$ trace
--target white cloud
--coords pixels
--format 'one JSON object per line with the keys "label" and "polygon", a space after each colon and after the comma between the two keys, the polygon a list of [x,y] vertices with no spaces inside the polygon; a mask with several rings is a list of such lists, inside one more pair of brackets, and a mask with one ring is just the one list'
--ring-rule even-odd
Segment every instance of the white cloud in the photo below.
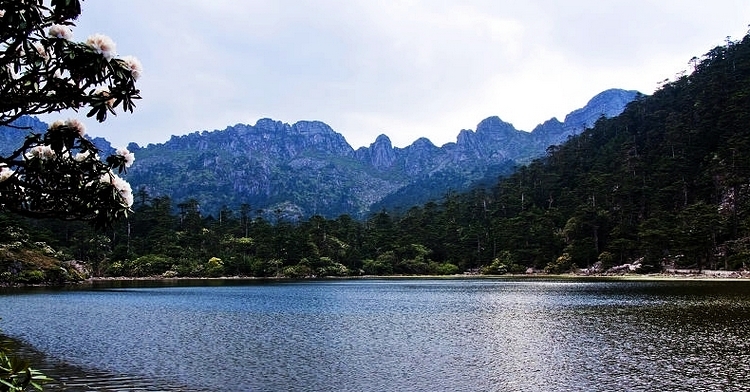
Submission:
{"label": "white cloud", "polygon": [[745,34],[750,16],[750,2],[725,0],[695,2],[654,0],[572,1],[533,0],[521,2],[486,0],[412,0],[375,2],[366,0],[256,0],[239,2],[227,0],[126,0],[117,2],[85,1],[76,37],[83,40],[89,33],[102,32],[114,38],[121,53],[139,56],[146,70],[139,83],[143,97],[134,114],[122,114],[101,125],[88,123],[89,134],[105,136],[116,144],[164,142],[173,134],[215,129],[268,117],[291,123],[300,120],[322,120],[344,135],[354,148],[372,143],[377,135],[385,132],[396,146],[404,146],[425,135],[438,145],[454,140],[461,128],[474,128],[480,120],[494,114],[526,131],[553,116],[562,117],[605,89],[619,87],[652,93],[658,82],[684,70],[690,57],[702,55],[730,35],[737,39]]}

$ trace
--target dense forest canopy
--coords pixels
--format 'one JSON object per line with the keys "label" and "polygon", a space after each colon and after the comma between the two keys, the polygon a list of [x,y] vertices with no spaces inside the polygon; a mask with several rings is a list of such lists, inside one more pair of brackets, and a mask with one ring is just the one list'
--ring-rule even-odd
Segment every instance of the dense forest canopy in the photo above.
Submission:
{"label": "dense forest canopy", "polygon": [[203,216],[196,200],[173,200],[136,191],[133,214],[104,233],[81,224],[22,219],[8,214],[2,216],[3,237],[2,272],[4,280],[47,280],[47,275],[22,276],[13,255],[46,246],[49,257],[78,260],[97,275],[217,276],[222,275],[282,276],[290,277],[374,274],[449,274],[468,271],[491,273],[522,272],[529,268],[557,273],[583,268],[600,273],[622,265],[638,266],[644,272],[676,268],[746,269],[750,248],[750,100],[750,34],[739,41],[732,41],[690,61],[691,70],[662,86],[655,94],[633,101],[619,117],[599,120],[595,126],[559,146],[551,146],[546,155],[492,185],[461,194],[449,193],[440,200],[400,211],[384,210],[361,222],[345,215],[330,220],[318,216],[292,223],[280,215],[273,219],[245,204],[238,210],[223,209],[217,215]]}

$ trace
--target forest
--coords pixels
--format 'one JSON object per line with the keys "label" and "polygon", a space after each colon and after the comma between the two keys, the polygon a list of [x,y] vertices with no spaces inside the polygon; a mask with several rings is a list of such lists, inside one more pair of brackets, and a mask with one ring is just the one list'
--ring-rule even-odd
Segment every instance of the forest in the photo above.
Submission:
{"label": "forest", "polygon": [[[666,268],[740,270],[748,268],[750,245],[750,34],[738,41],[731,41],[689,61],[690,69],[663,83],[653,95],[638,98],[619,117],[599,120],[593,127],[557,146],[548,147],[547,154],[491,185],[462,193],[449,192],[440,199],[412,208],[382,210],[361,221],[344,214],[333,220],[315,216],[299,221],[288,221],[279,212],[254,210],[249,204],[235,210],[224,208],[216,215],[202,216],[201,206],[194,200],[177,200],[136,190],[132,214],[102,231],[84,223],[22,218],[6,212],[0,214],[0,280],[12,283],[40,283],[69,278],[73,275],[195,277],[218,276],[301,277],[478,273],[496,274],[534,272],[562,273],[581,270],[603,273],[623,264],[638,265],[641,273],[658,272]],[[49,259],[76,261],[77,274],[40,261]]]}

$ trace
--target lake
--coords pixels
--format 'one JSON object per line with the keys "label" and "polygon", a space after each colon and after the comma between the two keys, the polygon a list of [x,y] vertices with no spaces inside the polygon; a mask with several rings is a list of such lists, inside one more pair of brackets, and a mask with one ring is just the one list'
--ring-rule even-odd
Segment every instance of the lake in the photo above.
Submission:
{"label": "lake", "polygon": [[326,391],[704,391],[750,389],[750,281],[521,279],[502,279],[377,279],[277,282],[241,281],[186,281],[166,283],[113,282],[93,287],[66,289],[6,289],[0,292],[0,330],[45,354],[45,364],[67,390]]}

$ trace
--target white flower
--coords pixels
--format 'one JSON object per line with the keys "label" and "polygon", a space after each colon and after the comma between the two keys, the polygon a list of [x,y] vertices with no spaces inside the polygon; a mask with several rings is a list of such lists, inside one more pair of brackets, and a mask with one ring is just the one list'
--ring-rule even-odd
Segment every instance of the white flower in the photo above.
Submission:
{"label": "white flower", "polygon": [[49,130],[52,130],[65,126],[65,121],[63,120],[56,120],[56,121],[52,123],[49,127]]}
{"label": "white flower", "polygon": [[0,18],[4,17],[5,14],[5,10],[4,9],[0,9]]}
{"label": "white flower", "polygon": [[134,79],[138,80],[143,72],[143,67],[140,61],[136,57],[132,56],[123,56],[121,59],[125,64],[130,71]]}
{"label": "white flower", "polygon": [[125,167],[131,167],[135,159],[134,155],[135,154],[131,152],[126,148],[119,148],[116,150],[116,154],[125,158]]}
{"label": "white flower", "polygon": [[[132,207],[132,206],[134,202],[134,197],[131,190],[128,189],[127,193],[121,191],[121,195],[123,199],[128,207]],[[129,188],[129,186],[131,185],[127,184]]]}
{"label": "white flower", "polygon": [[61,38],[70,41],[73,37],[73,32],[69,27],[64,25],[54,24],[49,28],[48,33],[49,36],[55,38]]}
{"label": "white flower", "polygon": [[120,194],[128,207],[132,206],[134,200],[131,187],[129,183],[120,177],[114,174],[113,185],[120,193]]}
{"label": "white flower", "polygon": [[50,146],[44,145],[39,145],[32,148],[29,153],[25,154],[26,159],[29,160],[36,158],[43,160],[52,159],[55,155],[55,153]]}
{"label": "white flower", "polygon": [[110,171],[110,172],[107,173],[102,175],[100,178],[100,182],[108,184],[111,184],[112,182],[113,176],[117,175],[115,174]]}
{"label": "white flower", "polygon": [[74,157],[74,160],[78,162],[82,162],[89,158],[91,155],[91,151],[84,151],[86,152],[81,152],[77,153]]}
{"label": "white flower", "polygon": [[1,183],[9,179],[14,173],[15,172],[7,167],[3,166],[4,167],[0,167],[0,183]]}
{"label": "white flower", "polygon": [[79,137],[83,137],[85,134],[86,128],[85,130],[85,125],[79,120],[75,118],[71,118],[66,121],[66,125],[71,128],[75,130],[76,130],[79,135]]}
{"label": "white flower", "polygon": [[104,57],[109,62],[116,54],[116,45],[113,40],[109,37],[105,35],[97,33],[92,35],[87,39],[86,44]]}
{"label": "white flower", "polygon": [[104,183],[111,184],[119,193],[127,207],[131,207],[134,201],[131,187],[129,183],[120,177],[116,174],[112,172],[105,174],[101,177],[100,181]]}
{"label": "white flower", "polygon": [[55,130],[62,127],[67,127],[72,129],[76,131],[79,135],[79,137],[84,137],[86,129],[84,124],[79,120],[75,118],[71,118],[67,120],[57,120],[50,125],[48,130]]}

